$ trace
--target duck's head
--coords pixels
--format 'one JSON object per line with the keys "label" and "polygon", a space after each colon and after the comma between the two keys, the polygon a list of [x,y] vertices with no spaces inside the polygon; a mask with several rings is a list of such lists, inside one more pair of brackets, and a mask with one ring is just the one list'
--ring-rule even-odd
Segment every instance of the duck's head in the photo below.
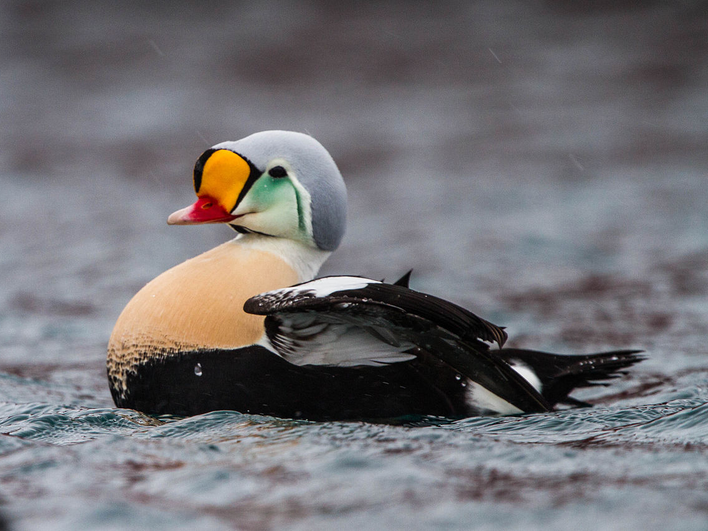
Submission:
{"label": "duck's head", "polygon": [[341,175],[332,157],[318,141],[306,134],[284,131],[267,131],[257,133],[237,141],[221,143],[204,152],[196,162],[193,175],[194,187],[198,200],[192,205],[169,215],[168,224],[227,223],[240,232],[252,232],[299,241],[324,251],[332,251],[337,248],[344,234],[346,222],[346,189]]}

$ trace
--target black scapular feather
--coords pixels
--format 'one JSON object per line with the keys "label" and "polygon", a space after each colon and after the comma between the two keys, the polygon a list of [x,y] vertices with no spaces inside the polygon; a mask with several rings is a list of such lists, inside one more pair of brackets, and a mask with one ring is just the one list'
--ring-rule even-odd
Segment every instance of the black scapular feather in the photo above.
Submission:
{"label": "black scapular feather", "polygon": [[[270,316],[291,313],[321,313],[327,322],[337,322],[362,327],[383,326],[436,357],[466,377],[471,379],[525,412],[550,412],[551,406],[535,389],[482,341],[497,342],[501,347],[507,336],[503,329],[448,301],[398,285],[369,282],[365,287],[332,292],[328,297],[317,297],[305,288],[295,296],[292,292],[281,298],[268,294],[251,298],[243,305],[247,313]],[[266,317],[266,330],[276,333],[271,325],[275,319]]]}

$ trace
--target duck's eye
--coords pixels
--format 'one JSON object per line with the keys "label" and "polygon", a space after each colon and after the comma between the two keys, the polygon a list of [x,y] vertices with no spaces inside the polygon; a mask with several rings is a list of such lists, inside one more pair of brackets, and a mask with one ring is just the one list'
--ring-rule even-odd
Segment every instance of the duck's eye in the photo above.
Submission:
{"label": "duck's eye", "polygon": [[279,178],[286,177],[287,175],[287,171],[281,166],[275,166],[268,171],[269,175],[274,178]]}

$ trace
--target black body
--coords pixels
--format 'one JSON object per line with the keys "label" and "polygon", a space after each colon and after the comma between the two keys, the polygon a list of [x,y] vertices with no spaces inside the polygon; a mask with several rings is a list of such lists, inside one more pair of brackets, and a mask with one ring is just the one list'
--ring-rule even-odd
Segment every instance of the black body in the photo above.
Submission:
{"label": "black body", "polygon": [[236,350],[209,350],[185,353],[162,359],[154,359],[135,367],[136,372],[129,374],[127,385],[128,393],[124,399],[112,388],[113,397],[117,406],[135,409],[150,414],[193,415],[216,410],[235,410],[239,412],[316,420],[379,419],[413,415],[459,417],[475,414],[464,404],[465,389],[456,377],[457,373],[425,353],[415,360],[378,367],[343,368],[316,366],[295,366],[258,345]]}
{"label": "black body", "polygon": [[[210,350],[189,352],[140,364],[129,374],[125,399],[112,389],[116,406],[135,409],[151,414],[193,415],[216,410],[232,410],[247,413],[316,420],[388,419],[410,415],[437,416],[456,418],[488,413],[475,407],[466,400],[465,378],[440,360],[424,351],[416,351],[417,359],[378,367],[339,368],[335,367],[293,365],[259,345],[236,350]],[[542,396],[551,404],[586,405],[567,396],[574,389],[617,377],[619,371],[641,360],[636,351],[622,351],[582,356],[568,356],[516,349],[503,349],[489,353],[505,360],[523,362],[533,369],[543,384]]]}

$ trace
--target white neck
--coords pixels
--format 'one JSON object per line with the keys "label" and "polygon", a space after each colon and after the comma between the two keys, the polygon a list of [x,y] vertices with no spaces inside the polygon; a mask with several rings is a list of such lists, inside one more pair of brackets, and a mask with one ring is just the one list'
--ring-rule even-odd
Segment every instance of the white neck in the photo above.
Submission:
{"label": "white neck", "polygon": [[294,240],[257,234],[239,234],[233,241],[245,247],[272,253],[282,258],[287,264],[291,266],[298,276],[298,282],[305,282],[313,279],[326,259],[330,256],[331,252],[320,250]]}

